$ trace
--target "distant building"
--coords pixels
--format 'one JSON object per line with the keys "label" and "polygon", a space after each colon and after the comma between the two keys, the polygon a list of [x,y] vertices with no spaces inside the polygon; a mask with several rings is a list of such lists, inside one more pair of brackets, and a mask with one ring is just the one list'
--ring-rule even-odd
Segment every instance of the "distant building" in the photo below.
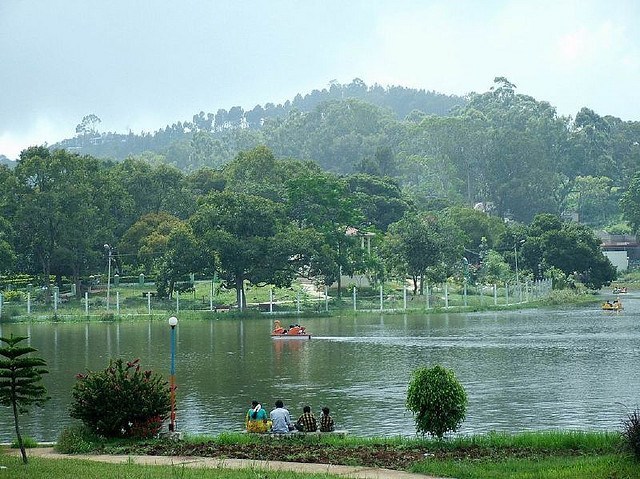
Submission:
{"label": "distant building", "polygon": [[635,266],[640,266],[640,246],[636,235],[614,235],[601,231],[596,233],[601,242],[601,249],[603,253],[611,262],[616,267],[618,272],[626,271]]}

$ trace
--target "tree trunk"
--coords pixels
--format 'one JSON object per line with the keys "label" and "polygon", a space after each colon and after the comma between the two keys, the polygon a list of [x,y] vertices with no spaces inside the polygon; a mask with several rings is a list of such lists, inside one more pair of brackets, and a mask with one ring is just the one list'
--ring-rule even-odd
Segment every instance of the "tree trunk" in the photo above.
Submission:
{"label": "tree trunk", "polygon": [[244,301],[244,282],[242,277],[241,277],[236,276],[236,298],[239,311],[243,311],[245,306]]}
{"label": "tree trunk", "polygon": [[13,411],[15,428],[17,440],[21,453],[24,465],[28,463],[26,451],[22,438],[19,426],[19,422],[17,406],[17,403],[14,397],[14,399],[12,402]]}

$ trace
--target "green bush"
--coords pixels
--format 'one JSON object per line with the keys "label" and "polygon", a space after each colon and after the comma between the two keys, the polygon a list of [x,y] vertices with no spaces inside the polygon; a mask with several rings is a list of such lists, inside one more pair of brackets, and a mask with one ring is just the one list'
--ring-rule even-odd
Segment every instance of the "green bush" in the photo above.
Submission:
{"label": "green bush", "polygon": [[92,452],[102,447],[103,442],[96,434],[83,424],[74,424],[63,429],[58,438],[55,447],[56,451],[63,454],[80,454]]}
{"label": "green bush", "polygon": [[25,301],[26,297],[25,293],[15,290],[11,290],[13,291],[7,291],[3,293],[3,300],[7,302],[21,302]]}
{"label": "green bush", "polygon": [[[38,443],[36,440],[29,436],[23,436],[22,438],[23,446],[26,448],[34,448],[38,447]],[[20,447],[19,442],[16,438],[11,443],[10,447],[16,449]]]}
{"label": "green bush", "polygon": [[413,371],[411,381],[409,385],[406,404],[408,409],[413,412],[417,431],[423,435],[428,433],[441,439],[449,431],[456,431],[465,418],[468,400],[465,390],[456,378],[454,372],[439,365],[429,368],[423,367]]}
{"label": "green bush", "polygon": [[71,417],[79,419],[93,431],[106,437],[152,437],[158,433],[170,410],[170,392],[168,384],[161,376],[150,371],[141,371],[138,358],[132,362],[123,363],[123,359],[111,360],[109,365],[104,371],[90,372],[77,375],[77,380],[73,387],[70,411]]}
{"label": "green bush", "polygon": [[637,459],[640,459],[640,410],[637,409],[628,414],[627,418],[623,422],[623,430],[622,434],[628,449],[634,454]]}

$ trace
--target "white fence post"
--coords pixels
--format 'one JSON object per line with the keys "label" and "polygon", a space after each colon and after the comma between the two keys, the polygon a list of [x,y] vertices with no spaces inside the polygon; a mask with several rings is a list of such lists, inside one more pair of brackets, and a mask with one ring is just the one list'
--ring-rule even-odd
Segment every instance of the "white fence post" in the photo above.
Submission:
{"label": "white fence post", "polygon": [[445,308],[448,308],[449,306],[449,301],[448,288],[448,284],[449,283],[445,282],[444,287],[445,304]]}
{"label": "white fence post", "polygon": [[407,308],[407,286],[405,283],[404,288],[402,288],[402,297],[404,309],[406,312]]}
{"label": "white fence post", "polygon": [[355,285],[353,288],[353,310],[356,311],[357,311],[357,289]]}

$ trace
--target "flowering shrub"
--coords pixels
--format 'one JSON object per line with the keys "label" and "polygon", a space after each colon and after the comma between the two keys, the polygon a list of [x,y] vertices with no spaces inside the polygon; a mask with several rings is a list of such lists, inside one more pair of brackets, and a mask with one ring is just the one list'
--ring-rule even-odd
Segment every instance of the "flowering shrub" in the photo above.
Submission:
{"label": "flowering shrub", "polygon": [[83,374],[78,374],[72,392],[72,402],[70,408],[71,417],[79,419],[93,431],[106,437],[152,437],[158,433],[162,425],[162,421],[167,417],[171,406],[169,385],[161,376],[150,371],[141,371],[138,358],[132,362],[124,363],[122,359],[112,360],[104,371],[90,372]]}

